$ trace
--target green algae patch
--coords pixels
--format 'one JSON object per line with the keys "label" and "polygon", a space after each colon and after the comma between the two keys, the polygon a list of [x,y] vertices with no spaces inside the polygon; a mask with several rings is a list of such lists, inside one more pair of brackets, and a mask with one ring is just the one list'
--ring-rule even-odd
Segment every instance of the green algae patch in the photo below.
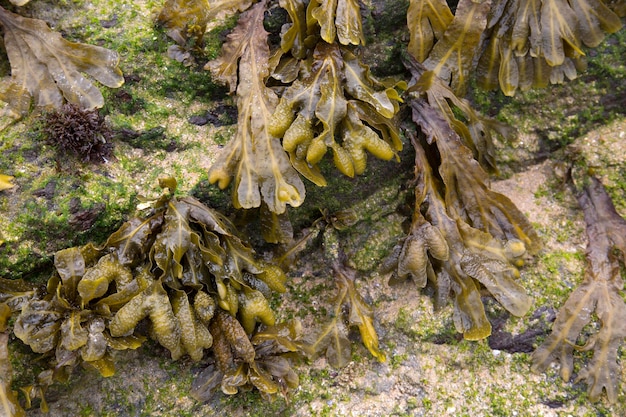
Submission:
{"label": "green algae patch", "polygon": [[[35,275],[50,264],[54,252],[63,248],[92,241],[100,243],[133,212],[138,196],[155,185],[158,176],[174,174],[181,179],[179,189],[189,190],[206,175],[206,169],[211,161],[210,137],[229,127],[197,126],[188,122],[192,109],[208,109],[214,105],[214,96],[223,96],[223,89],[212,83],[208,73],[198,68],[194,72],[165,56],[169,41],[165,34],[155,28],[150,16],[159,5],[141,2],[127,5],[107,1],[63,7],[64,13],[55,13],[56,7],[47,6],[45,1],[32,2],[32,11],[65,33],[70,40],[99,44],[116,50],[120,55],[120,66],[126,77],[126,83],[119,89],[103,89],[106,103],[101,113],[112,130],[112,136],[108,141],[113,148],[113,155],[103,163],[91,165],[55,152],[40,134],[41,119],[35,113],[4,130],[0,144],[0,173],[15,177],[16,186],[0,194],[0,207],[6,220],[0,223],[0,234],[4,243],[0,248],[0,275],[8,278]],[[108,10],[105,16],[97,10]]]}
{"label": "green algae patch", "polygon": [[[19,186],[11,195],[1,196],[9,201],[6,212],[9,222],[4,222],[0,228],[5,240],[2,249],[4,256],[0,257],[0,275],[8,278],[13,277],[17,278],[41,269],[44,265],[48,265],[54,252],[70,245],[82,244],[88,241],[103,239],[110,230],[118,227],[126,213],[133,207],[135,194],[130,187],[112,179],[106,172],[99,171],[71,174],[55,172],[54,156],[49,152],[38,155],[35,159],[17,166],[22,173],[19,179]],[[27,173],[35,173],[36,177],[29,177]],[[80,166],[81,162],[74,162]]]}

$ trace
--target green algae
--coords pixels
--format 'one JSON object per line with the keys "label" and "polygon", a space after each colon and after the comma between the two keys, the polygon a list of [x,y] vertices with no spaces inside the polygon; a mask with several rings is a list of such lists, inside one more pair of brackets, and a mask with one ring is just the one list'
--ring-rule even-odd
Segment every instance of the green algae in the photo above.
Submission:
{"label": "green algae", "polygon": [[[223,89],[212,83],[207,72],[200,69],[191,72],[181,64],[164,56],[169,42],[164,33],[155,31],[149,18],[151,10],[157,6],[151,3],[135,3],[131,6],[113,2],[103,2],[97,7],[105,7],[113,21],[109,28],[93,15],[94,5],[84,9],[85,4],[73,4],[73,13],[55,14],[43,13],[44,17],[52,18],[56,28],[67,32],[70,39],[102,44],[119,52],[122,58],[121,65],[128,81],[121,89],[105,90],[106,104],[103,112],[114,131],[114,159],[107,163],[92,167],[78,163],[63,164],[62,171],[58,173],[55,155],[37,134],[37,115],[33,114],[2,132],[0,166],[3,172],[10,172],[17,178],[18,188],[0,197],[0,206],[5,208],[11,222],[0,224],[0,231],[5,241],[0,258],[0,276],[19,277],[48,265],[55,250],[90,241],[101,241],[133,211],[138,193],[145,193],[145,186],[140,192],[136,186],[143,184],[153,187],[157,178],[169,172],[181,179],[180,188],[184,190],[194,186],[196,181],[187,183],[188,176],[206,177],[206,165],[200,165],[206,150],[195,137],[214,130],[210,127],[198,127],[186,122],[190,103],[212,103],[215,95],[223,95]],[[55,182],[51,196],[37,178]],[[125,143],[123,128],[139,134]],[[198,161],[194,164],[177,162],[180,153],[199,157],[181,156],[185,160]],[[34,8],[41,13],[45,2],[32,2]],[[226,30],[227,24],[218,30]]]}

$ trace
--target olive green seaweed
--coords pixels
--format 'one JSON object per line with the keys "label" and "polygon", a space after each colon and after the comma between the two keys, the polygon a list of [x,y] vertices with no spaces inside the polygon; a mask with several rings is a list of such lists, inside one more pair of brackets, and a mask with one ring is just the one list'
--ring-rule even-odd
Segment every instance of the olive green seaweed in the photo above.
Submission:
{"label": "olive green seaweed", "polygon": [[11,188],[15,186],[11,181],[15,178],[13,177],[8,175],[0,174],[0,191]]}
{"label": "olive green seaweed", "polygon": [[85,73],[108,87],[120,87],[124,81],[123,75],[118,67],[119,57],[116,52],[101,47],[70,42],[62,38],[58,32],[52,31],[43,20],[26,18],[10,12],[0,6],[0,25],[3,29],[4,43],[11,66],[11,83],[0,95],[0,99],[8,103],[7,114],[14,118],[24,117],[29,111],[32,98],[36,106],[44,108],[58,108],[66,100],[86,110],[104,106],[104,98],[96,86],[80,73]]}
{"label": "olive green seaweed", "polygon": [[[331,215],[325,214],[317,223],[319,228],[302,239],[310,239],[322,231],[325,259],[331,266],[333,282],[337,290],[333,302],[333,309],[330,313],[329,318],[322,327],[304,336],[302,350],[310,358],[315,358],[321,355],[325,356],[331,366],[338,368],[344,367],[350,362],[352,349],[348,334],[349,326],[356,326],[359,330],[363,343],[370,353],[381,362],[386,362],[386,354],[380,349],[378,334],[374,325],[375,318],[373,309],[360,295],[355,284],[357,276],[357,271],[344,265],[346,256],[338,241],[337,231],[345,229],[355,224],[356,220],[353,213],[347,211]],[[299,242],[291,248],[289,256],[293,256],[293,252],[301,251],[305,247],[304,242]],[[343,313],[345,307],[347,314]]]}
{"label": "olive green seaweed", "polygon": [[599,0],[540,0],[482,1],[460,0],[453,15],[446,2],[438,0],[411,0],[407,16],[408,27],[411,35],[409,51],[416,59],[441,78],[450,82],[455,92],[462,93],[466,90],[471,72],[475,71],[481,85],[485,88],[500,88],[505,95],[513,96],[517,89],[526,90],[532,87],[544,87],[551,83],[562,83],[565,78],[572,79],[586,67],[583,46],[596,47],[604,38],[605,34],[616,32],[623,26],[619,16],[624,16],[624,1],[606,2]]}
{"label": "olive green seaweed", "polygon": [[263,27],[263,19],[266,2],[262,1],[243,13],[235,30],[229,35],[229,39],[224,45],[221,57],[208,65],[214,75],[228,84],[231,91],[237,93],[238,124],[236,137],[227,144],[220,159],[209,170],[209,181],[213,183],[217,182],[220,188],[226,188],[234,175],[233,198],[234,206],[238,208],[250,208],[259,207],[263,201],[271,211],[279,214],[285,212],[287,204],[297,208],[304,201],[305,193],[304,184],[290,163],[286,154],[282,149],[279,139],[270,132],[270,121],[278,101],[276,94],[264,84],[270,73],[270,52],[267,40],[268,34]]}
{"label": "olive green seaweed", "polygon": [[[232,351],[235,358],[241,358],[251,366],[243,370],[232,369],[233,364],[223,359],[224,381],[222,391],[234,394],[239,383],[226,383],[243,371],[252,384],[269,395],[278,392],[272,372],[265,370],[264,362],[255,363],[255,349],[250,339],[260,321],[270,328],[276,323],[265,294],[272,290],[284,291],[285,276],[281,269],[267,261],[257,260],[251,248],[237,236],[237,232],[226,218],[190,197],[178,199],[171,194],[176,188],[176,182],[169,177],[159,181],[166,191],[161,197],[146,203],[152,207],[152,213],[145,218],[133,218],[113,233],[101,248],[90,244],[58,251],[55,255],[55,269],[43,294],[36,293],[33,287],[19,281],[2,280],[1,305],[18,313],[13,329],[14,334],[37,353],[55,352],[50,368],[39,375],[39,386],[29,396],[42,398],[46,387],[56,380],[66,380],[72,368],[81,362],[96,368],[102,376],[111,376],[116,372],[111,357],[112,350],[137,349],[149,336],[170,351],[174,360],[188,354],[193,361],[201,361],[205,350],[213,347],[218,358],[220,352]],[[137,330],[138,324],[146,318],[151,325],[148,333]],[[281,379],[290,368],[285,362],[277,371]]]}
{"label": "olive green seaweed", "polygon": [[[302,4],[297,2],[283,2],[293,20],[283,39],[280,49],[273,53],[269,50],[266,32],[262,26],[264,2],[259,3],[241,15],[238,26],[229,36],[229,41],[224,44],[220,58],[207,64],[213,75],[228,85],[231,93],[236,93],[239,112],[238,134],[223,150],[219,159],[209,170],[209,181],[225,188],[234,176],[233,202],[236,207],[251,208],[266,205],[271,213],[284,214],[287,204],[297,208],[305,200],[304,184],[297,172],[320,187],[326,185],[326,180],[320,172],[318,164],[329,148],[333,151],[333,160],[338,169],[349,177],[363,173],[366,165],[366,151],[382,159],[391,160],[402,147],[393,118],[399,109],[400,96],[392,87],[386,87],[369,74],[369,69],[345,45],[362,43],[363,35],[359,24],[351,26],[360,16],[354,1],[342,1],[337,4],[311,2],[304,14]],[[285,82],[287,87],[279,99],[274,90],[266,86],[269,76]],[[301,43],[305,26],[309,41],[319,35],[324,40],[311,45]]]}

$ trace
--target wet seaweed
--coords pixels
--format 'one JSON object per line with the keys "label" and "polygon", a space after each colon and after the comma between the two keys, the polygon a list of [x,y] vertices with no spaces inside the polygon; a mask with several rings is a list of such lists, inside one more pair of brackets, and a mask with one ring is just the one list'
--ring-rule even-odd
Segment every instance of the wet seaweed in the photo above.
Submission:
{"label": "wet seaweed", "polygon": [[[592,351],[592,356],[579,372],[575,379],[587,383],[590,400],[597,401],[605,391],[608,399],[612,404],[617,400],[621,367],[618,361],[618,351],[626,339],[626,304],[623,297],[623,279],[620,272],[620,265],[626,264],[626,220],[619,216],[610,198],[599,180],[594,177],[590,177],[587,184],[579,194],[578,201],[584,213],[588,241],[586,253],[587,265],[583,282],[578,286],[559,310],[550,335],[545,340],[534,352],[532,358],[532,370],[536,372],[544,372],[552,362],[559,362],[561,378],[568,382],[574,373],[575,351]],[[598,324],[597,330],[585,336],[583,329],[594,323]]]}
{"label": "wet seaweed", "polygon": [[[102,47],[71,42],[64,39],[61,34],[50,29],[44,21],[23,17],[0,7],[0,25],[3,29],[4,44],[11,67],[11,77],[7,87],[0,94],[0,99],[8,104],[4,113],[14,119],[22,118],[30,111],[31,101],[39,108],[49,109],[59,108],[66,101],[87,110],[103,107],[104,99],[100,91],[85,74],[106,86],[114,88],[122,85],[124,81],[123,75],[118,67],[119,59],[117,52]],[[27,0],[19,3],[26,4]]]}
{"label": "wet seaweed", "polygon": [[[55,381],[65,381],[78,364],[94,367],[104,378],[116,372],[110,353],[114,350],[136,349],[150,337],[169,351],[174,361],[187,354],[193,361],[202,360],[206,350],[212,349],[223,369],[223,392],[234,393],[239,383],[228,383],[242,370],[234,371],[225,356],[243,360],[247,365],[245,372],[252,385],[269,395],[293,386],[294,378],[285,359],[276,359],[281,365],[272,365],[271,355],[282,353],[279,347],[269,348],[257,340],[272,340],[268,335],[252,338],[261,322],[269,333],[277,321],[267,299],[273,291],[284,292],[286,276],[278,266],[257,257],[251,247],[237,235],[235,228],[224,216],[190,197],[175,198],[176,182],[169,177],[160,181],[165,193],[159,198],[147,203],[152,212],[149,216],[132,218],[111,235],[103,246],[88,245],[66,249],[55,253],[53,273],[44,291],[36,291],[21,281],[2,280],[0,302],[16,315],[13,333],[36,353],[51,354],[50,367],[39,374],[37,384],[24,389],[28,402],[37,397],[43,398],[46,388]],[[284,345],[281,331],[275,330],[278,345]],[[254,343],[263,353],[256,363]],[[286,380],[284,387],[274,380]]]}

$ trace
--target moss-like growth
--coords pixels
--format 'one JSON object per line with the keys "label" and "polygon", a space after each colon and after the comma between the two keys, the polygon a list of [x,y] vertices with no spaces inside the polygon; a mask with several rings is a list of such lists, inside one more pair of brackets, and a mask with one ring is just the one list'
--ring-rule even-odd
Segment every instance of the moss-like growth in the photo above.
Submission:
{"label": "moss-like growth", "polygon": [[89,161],[99,163],[105,162],[112,157],[112,131],[98,110],[84,110],[73,104],[63,104],[60,109],[47,112],[42,121],[42,133],[49,144],[56,148],[58,161],[70,154],[82,161]]}

